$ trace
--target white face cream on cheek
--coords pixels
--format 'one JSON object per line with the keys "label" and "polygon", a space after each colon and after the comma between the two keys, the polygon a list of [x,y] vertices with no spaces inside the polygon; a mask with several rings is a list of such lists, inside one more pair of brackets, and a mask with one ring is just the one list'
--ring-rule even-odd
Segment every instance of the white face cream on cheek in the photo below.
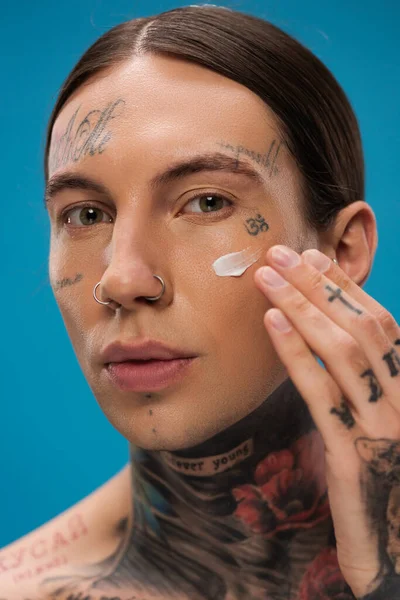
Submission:
{"label": "white face cream on cheek", "polygon": [[255,249],[250,247],[240,251],[224,255],[216,260],[212,265],[212,266],[217,276],[240,276],[253,264],[260,258],[263,251],[262,248]]}

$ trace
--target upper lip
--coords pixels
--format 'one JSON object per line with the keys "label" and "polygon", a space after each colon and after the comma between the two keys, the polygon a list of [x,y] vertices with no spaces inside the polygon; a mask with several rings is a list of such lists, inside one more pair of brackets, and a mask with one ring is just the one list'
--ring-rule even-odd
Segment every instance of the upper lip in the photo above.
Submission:
{"label": "upper lip", "polygon": [[102,362],[106,364],[117,362],[122,362],[132,360],[147,360],[151,359],[168,360],[172,359],[194,357],[194,353],[183,350],[170,347],[162,342],[154,340],[147,340],[132,344],[124,343],[120,341],[113,342],[104,349],[101,353]]}

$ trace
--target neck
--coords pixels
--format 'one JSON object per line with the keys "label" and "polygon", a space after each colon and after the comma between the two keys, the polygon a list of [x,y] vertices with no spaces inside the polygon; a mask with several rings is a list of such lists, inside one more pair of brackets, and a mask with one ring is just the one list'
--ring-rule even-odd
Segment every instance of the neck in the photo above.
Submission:
{"label": "neck", "polygon": [[151,582],[157,592],[173,596],[177,591],[194,600],[233,598],[296,598],[302,577],[318,553],[334,544],[324,470],[324,448],[321,436],[316,430],[306,405],[289,378],[255,411],[239,422],[198,446],[173,452],[143,450],[131,445],[133,484],[132,525],[126,542],[123,559],[131,565],[133,578]]}

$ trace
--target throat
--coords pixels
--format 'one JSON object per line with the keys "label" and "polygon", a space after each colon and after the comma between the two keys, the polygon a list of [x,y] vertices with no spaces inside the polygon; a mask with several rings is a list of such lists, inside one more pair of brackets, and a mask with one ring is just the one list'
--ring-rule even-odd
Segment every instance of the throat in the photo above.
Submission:
{"label": "throat", "polygon": [[[158,581],[158,586],[166,586],[165,595],[179,589],[190,598],[225,599],[227,591],[231,590],[235,598],[291,598],[294,588],[298,589],[307,569],[322,551],[334,550],[334,539],[324,471],[324,445],[301,398],[288,379],[253,415],[197,447],[173,452],[144,450],[131,445],[132,477],[132,525],[123,561],[136,566],[130,572],[131,582],[147,573],[150,581]],[[199,592],[206,586],[207,592]]]}

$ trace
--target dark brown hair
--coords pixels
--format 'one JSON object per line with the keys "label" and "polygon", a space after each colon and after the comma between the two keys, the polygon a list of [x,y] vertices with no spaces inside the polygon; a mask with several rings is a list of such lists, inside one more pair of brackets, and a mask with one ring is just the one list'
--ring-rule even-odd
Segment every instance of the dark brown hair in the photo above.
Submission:
{"label": "dark brown hair", "polygon": [[62,86],[48,124],[45,155],[45,177],[48,178],[48,157],[52,128],[59,113],[70,96],[85,82],[100,72],[140,54],[148,53],[175,56],[201,65],[245,86],[258,95],[275,113],[280,132],[295,159],[302,177],[305,217],[310,226],[322,232],[331,226],[338,212],[353,201],[364,199],[364,165],[360,133],[356,117],[344,92],[327,67],[312,53],[295,39],[265,20],[226,8],[206,5],[182,7],[149,17],[130,20],[112,28],[98,39],[83,55]]}

